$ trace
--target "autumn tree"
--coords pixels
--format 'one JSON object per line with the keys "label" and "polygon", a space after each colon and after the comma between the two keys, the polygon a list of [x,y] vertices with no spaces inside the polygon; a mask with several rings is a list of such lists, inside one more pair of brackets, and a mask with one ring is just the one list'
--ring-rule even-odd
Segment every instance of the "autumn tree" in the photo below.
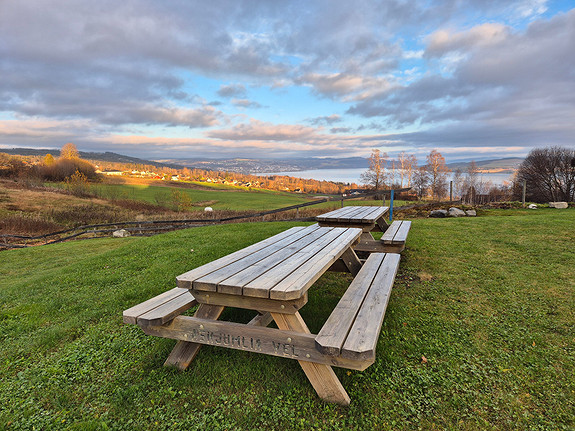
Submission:
{"label": "autumn tree", "polygon": [[381,153],[379,149],[373,149],[369,159],[369,167],[367,171],[361,174],[360,179],[364,185],[368,186],[376,191],[381,189],[385,186],[386,180],[386,173],[385,171],[388,157],[387,153]]}
{"label": "autumn tree", "polygon": [[72,143],[67,143],[61,148],[60,153],[60,158],[63,159],[78,159],[80,158],[79,151],[78,151],[76,146]]}
{"label": "autumn tree", "polygon": [[447,194],[447,178],[450,171],[445,162],[445,158],[436,150],[432,150],[430,154],[426,157],[427,162],[426,167],[429,177],[430,187],[432,196],[434,199],[441,200]]}
{"label": "autumn tree", "polygon": [[45,166],[51,166],[55,163],[55,159],[52,154],[49,153],[45,155],[42,161]]}

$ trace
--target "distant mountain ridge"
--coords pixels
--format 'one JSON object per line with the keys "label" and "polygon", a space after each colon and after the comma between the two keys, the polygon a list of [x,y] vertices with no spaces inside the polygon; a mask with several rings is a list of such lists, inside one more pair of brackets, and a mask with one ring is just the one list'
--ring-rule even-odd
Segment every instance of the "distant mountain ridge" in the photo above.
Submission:
{"label": "distant mountain ridge", "polygon": [[[512,173],[517,170],[524,159],[523,158],[511,157],[512,158],[491,159],[489,160],[475,161],[478,169],[485,172],[489,171],[491,172]],[[471,162],[459,162],[455,163],[450,163],[446,165],[453,171],[457,169],[464,171],[468,168]]]}

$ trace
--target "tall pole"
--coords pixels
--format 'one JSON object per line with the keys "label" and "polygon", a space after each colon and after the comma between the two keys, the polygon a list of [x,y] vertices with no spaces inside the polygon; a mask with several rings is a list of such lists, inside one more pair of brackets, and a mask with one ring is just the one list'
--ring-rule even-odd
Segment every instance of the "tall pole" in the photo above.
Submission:
{"label": "tall pole", "polygon": [[522,197],[522,201],[523,207],[525,207],[526,197],[526,180],[524,180],[523,183]]}
{"label": "tall pole", "polygon": [[390,195],[390,201],[389,218],[390,223],[393,219],[393,211],[394,195],[394,191],[392,188]]}

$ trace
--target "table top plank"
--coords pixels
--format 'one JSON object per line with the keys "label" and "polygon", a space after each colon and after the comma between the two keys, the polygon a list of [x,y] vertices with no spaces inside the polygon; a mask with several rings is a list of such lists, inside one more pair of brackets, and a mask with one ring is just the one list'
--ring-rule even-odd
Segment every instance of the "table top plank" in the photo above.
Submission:
{"label": "table top plank", "polygon": [[344,223],[348,222],[370,224],[375,223],[376,220],[384,215],[389,209],[389,207],[381,206],[349,206],[321,215],[315,217],[318,222],[329,223]]}
{"label": "table top plank", "polygon": [[343,253],[351,247],[353,243],[357,241],[362,233],[361,229],[355,228],[346,228],[338,238],[308,260],[270,290],[270,298],[284,300],[297,298],[307,291],[312,284],[336,261],[341,257]]}
{"label": "table top plank", "polygon": [[284,264],[276,266],[262,273],[243,287],[243,295],[254,297],[269,297],[269,291],[276,285],[288,276],[299,267],[319,253],[323,253],[325,248],[330,244],[340,240],[339,239],[346,228],[324,228],[329,230],[318,240],[302,249],[291,257],[289,261]]}
{"label": "table top plank", "polygon": [[356,207],[350,206],[345,206],[347,207],[340,208],[330,212],[316,216],[316,220],[321,221],[334,219],[337,220],[337,218],[346,214],[347,213],[351,212]]}
{"label": "table top plank", "polygon": [[211,262],[189,271],[176,277],[178,287],[182,288],[191,289],[193,281],[204,276],[227,266],[251,254],[270,246],[285,238],[296,235],[307,227],[294,227],[243,249],[242,249]]}
{"label": "table top plank", "polygon": [[[203,291],[210,291],[214,292],[218,290],[218,284],[247,268],[267,258],[280,250],[298,243],[310,236],[314,237],[314,232],[320,228],[313,226],[307,229],[300,229],[293,235],[283,237],[263,248],[252,253],[242,255],[240,258],[228,264],[198,278],[192,282],[193,289]],[[227,291],[224,293],[241,294],[241,285],[235,292]]]}
{"label": "table top plank", "polygon": [[241,294],[243,286],[249,283],[264,273],[269,271],[277,266],[282,268],[286,267],[285,263],[289,260],[291,266],[291,260],[293,256],[326,235],[321,229],[316,229],[309,234],[294,242],[286,246],[282,247],[273,253],[258,261],[246,266],[240,271],[219,282],[217,290],[222,293],[232,293]]}

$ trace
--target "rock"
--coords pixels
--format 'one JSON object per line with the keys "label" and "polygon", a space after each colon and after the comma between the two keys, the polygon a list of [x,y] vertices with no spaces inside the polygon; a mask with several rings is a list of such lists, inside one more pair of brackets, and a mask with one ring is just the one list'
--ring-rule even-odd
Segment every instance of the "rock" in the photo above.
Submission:
{"label": "rock", "polygon": [[130,233],[127,230],[123,229],[121,229],[113,232],[113,237],[118,238],[130,237]]}
{"label": "rock", "polygon": [[205,207],[204,210],[206,212],[213,212],[213,208],[211,207]]}
{"label": "rock", "polygon": [[466,216],[465,210],[464,212],[463,210],[453,207],[449,209],[449,216],[454,217],[462,217]]}
{"label": "rock", "polygon": [[566,202],[549,202],[549,207],[551,208],[564,209],[568,208],[568,203]]}
{"label": "rock", "polygon": [[530,209],[536,209],[539,207],[535,204],[531,204],[527,207]]}
{"label": "rock", "polygon": [[475,210],[466,210],[465,213],[468,216],[474,217],[478,215],[477,214]]}
{"label": "rock", "polygon": [[441,209],[439,210],[434,210],[430,212],[429,217],[438,218],[442,218],[447,217],[447,211],[445,210]]}

